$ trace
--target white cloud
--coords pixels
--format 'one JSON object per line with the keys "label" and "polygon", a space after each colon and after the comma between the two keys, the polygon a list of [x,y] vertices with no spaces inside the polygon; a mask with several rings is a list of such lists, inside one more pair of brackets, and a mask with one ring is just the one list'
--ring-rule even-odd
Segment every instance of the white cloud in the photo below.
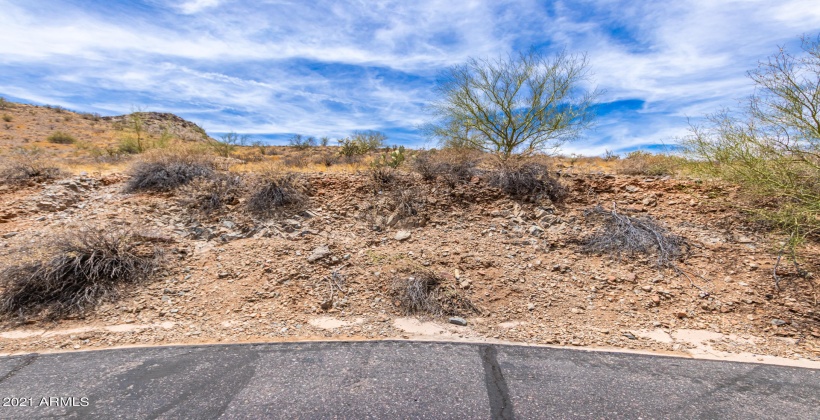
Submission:
{"label": "white cloud", "polygon": [[[164,5],[148,13],[127,3],[101,10],[63,4],[45,9],[33,3],[0,1],[0,38],[15,41],[0,43],[0,80],[13,72],[18,85],[0,81],[2,93],[40,102],[61,103],[81,110],[86,103],[127,112],[134,103],[198,116],[209,130],[261,133],[296,132],[318,135],[360,128],[403,127],[410,129],[424,121],[423,105],[432,95],[425,82],[438,70],[472,56],[498,56],[529,45],[567,46],[570,51],[587,51],[597,83],[607,91],[605,100],[641,99],[647,104],[629,120],[604,121],[586,144],[567,147],[591,152],[650,143],[685,132],[686,120],[730,105],[753,90],[744,72],[783,44],[793,44],[799,35],[820,30],[820,9],[811,1],[690,0],[675,3],[619,0],[542,2],[534,0],[510,1],[319,1],[308,4],[295,1],[241,1],[197,0],[182,2],[155,1]],[[617,144],[599,145],[597,139],[606,139]],[[27,80],[18,75],[20,68],[29,74]],[[91,95],[84,102],[78,95]]]}
{"label": "white cloud", "polygon": [[202,11],[206,9],[216,7],[222,3],[222,0],[192,0],[181,3],[178,7],[180,11],[186,14],[194,14]]}

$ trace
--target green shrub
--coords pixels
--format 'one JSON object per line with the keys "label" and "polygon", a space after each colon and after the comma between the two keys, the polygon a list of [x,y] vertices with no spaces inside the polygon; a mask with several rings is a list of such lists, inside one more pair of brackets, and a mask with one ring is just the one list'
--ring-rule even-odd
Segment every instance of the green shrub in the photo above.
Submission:
{"label": "green shrub", "polygon": [[339,154],[343,156],[349,156],[364,155],[371,151],[376,150],[382,147],[384,142],[387,138],[384,134],[377,131],[356,131],[351,137],[339,140],[340,146]]}
{"label": "green shrub", "polygon": [[365,143],[348,138],[338,140],[340,148],[339,149],[339,154],[342,156],[348,156],[365,155],[370,149]]}
{"label": "green shrub", "polygon": [[691,157],[699,163],[695,168],[704,174],[739,184],[751,199],[746,211],[780,229],[789,236],[788,245],[793,256],[794,250],[808,238],[820,239],[820,125],[817,111],[820,107],[820,39],[816,39],[803,38],[803,55],[798,57],[782,49],[749,74],[757,87],[747,107],[740,112],[724,111],[708,116],[705,126],[692,126],[690,136],[682,139],[682,143]]}
{"label": "green shrub", "polygon": [[11,115],[5,114],[2,117],[3,121],[7,122],[11,122],[13,119],[13,117]]}
{"label": "green shrub", "polygon": [[58,144],[72,144],[76,142],[76,138],[69,134],[61,131],[56,131],[47,137],[47,141],[51,143]]}
{"label": "green shrub", "polygon": [[122,154],[138,154],[144,151],[141,143],[134,138],[130,137],[123,137],[119,142],[117,146],[117,151]]}
{"label": "green shrub", "polygon": [[406,159],[405,149],[404,146],[400,146],[392,151],[376,157],[373,162],[373,166],[378,167],[389,167],[395,169],[402,165]]}

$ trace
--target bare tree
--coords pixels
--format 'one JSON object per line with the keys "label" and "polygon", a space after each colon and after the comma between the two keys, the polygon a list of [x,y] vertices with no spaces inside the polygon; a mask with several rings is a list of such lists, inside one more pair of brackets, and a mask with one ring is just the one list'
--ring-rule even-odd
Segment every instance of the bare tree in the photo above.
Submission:
{"label": "bare tree", "polygon": [[307,149],[316,146],[316,141],[315,137],[309,136],[306,137],[300,134],[296,134],[291,137],[288,140],[289,145],[298,149]]}
{"label": "bare tree", "polygon": [[465,64],[452,67],[445,72],[438,82],[437,90],[441,99],[431,106],[437,120],[427,127],[429,132],[444,144],[453,143],[494,153],[505,163],[513,155],[526,155],[560,146],[563,142],[575,139],[592,124],[594,114],[592,110],[593,100],[602,93],[596,89],[591,91],[583,88],[588,76],[586,55],[571,55],[564,52],[551,56],[532,50],[506,59],[470,59]]}

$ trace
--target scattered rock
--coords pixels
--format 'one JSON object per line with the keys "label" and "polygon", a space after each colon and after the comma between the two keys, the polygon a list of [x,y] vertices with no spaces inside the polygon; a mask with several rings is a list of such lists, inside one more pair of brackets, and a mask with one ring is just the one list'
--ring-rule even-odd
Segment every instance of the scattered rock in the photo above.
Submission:
{"label": "scattered rock", "polygon": [[395,238],[398,241],[403,241],[410,238],[411,237],[411,233],[409,231],[401,230],[396,233]]}
{"label": "scattered rock", "polygon": [[463,318],[459,317],[450,317],[449,319],[449,323],[460,326],[465,326],[467,325],[467,321]]}
{"label": "scattered rock", "polygon": [[779,319],[772,319],[771,324],[777,326],[781,326],[787,324],[787,322],[783,320]]}
{"label": "scattered rock", "polygon": [[325,245],[317,247],[313,250],[311,254],[307,257],[307,261],[312,263],[317,261],[331,254],[329,247]]}

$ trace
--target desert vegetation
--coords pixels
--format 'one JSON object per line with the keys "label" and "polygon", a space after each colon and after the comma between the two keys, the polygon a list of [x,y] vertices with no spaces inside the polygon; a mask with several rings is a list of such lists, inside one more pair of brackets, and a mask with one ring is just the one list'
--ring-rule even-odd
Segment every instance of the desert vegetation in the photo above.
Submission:
{"label": "desert vegetation", "polygon": [[307,201],[309,184],[305,179],[296,174],[291,173],[283,174],[268,173],[263,175],[255,184],[247,201],[248,210],[254,214],[265,217],[269,217],[287,212],[298,211],[303,209]]}
{"label": "desert vegetation", "polygon": [[400,308],[406,315],[415,315],[419,314],[437,316],[465,316],[481,312],[470,300],[464,297],[453,281],[447,281],[439,275],[431,271],[419,270],[407,273],[395,278],[391,285],[392,292],[399,303]]}
{"label": "desert vegetation", "polygon": [[77,142],[75,137],[67,133],[61,131],[57,131],[48,136],[47,140],[51,143],[60,144],[72,144]]}
{"label": "desert vegetation", "polygon": [[563,52],[552,57],[533,51],[504,59],[470,59],[465,64],[452,67],[441,75],[437,88],[440,100],[432,105],[438,119],[428,126],[428,132],[446,146],[476,149],[491,153],[504,163],[512,157],[526,156],[556,148],[562,143],[576,138],[592,124],[594,115],[591,107],[600,92],[584,90],[580,84],[587,78],[587,57]]}
{"label": "desert vegetation", "polygon": [[[758,68],[748,73],[756,88],[755,94],[749,98],[746,107],[738,111],[726,110],[708,116],[708,123],[691,127],[691,135],[681,140],[690,156],[698,163],[695,167],[700,173],[740,185],[747,194],[748,201],[742,206],[748,214],[767,223],[785,233],[787,237],[779,252],[790,256],[798,274],[802,276],[807,273],[798,266],[797,251],[807,240],[816,240],[820,234],[820,38],[803,37],[801,54],[795,55],[783,49],[759,64]],[[779,276],[775,267],[774,276]]]}
{"label": "desert vegetation", "polygon": [[130,178],[124,190],[128,192],[141,192],[145,191],[156,192],[167,192],[190,183],[196,179],[213,177],[215,173],[215,162],[207,156],[190,152],[182,152],[180,153],[158,153],[135,162],[130,169]]}
{"label": "desert vegetation", "polygon": [[43,260],[8,267],[0,272],[0,284],[4,288],[0,300],[0,313],[20,319],[39,318],[52,320],[83,313],[105,299],[113,299],[121,290],[123,286],[137,284],[148,278],[159,265],[161,253],[154,243],[159,239],[142,236],[132,232],[101,228],[87,228],[53,238],[42,245],[49,250]]}
{"label": "desert vegetation", "polygon": [[64,173],[52,162],[44,156],[40,151],[19,148],[12,150],[7,156],[0,156],[0,185],[7,185],[17,187],[32,184],[36,184],[60,178]]}
{"label": "desert vegetation", "polygon": [[621,258],[633,257],[637,254],[651,255],[655,257],[657,266],[661,268],[666,267],[673,267],[676,261],[682,257],[687,244],[685,238],[674,234],[651,218],[646,216],[632,216],[619,213],[614,203],[613,208],[607,211],[601,206],[596,206],[585,211],[584,216],[600,227],[588,237],[583,239],[583,251],[590,253],[607,253]]}
{"label": "desert vegetation", "polygon": [[[341,139],[294,134],[284,146],[266,145],[233,131],[213,139],[171,116],[140,111],[121,117],[100,117],[49,107],[48,129],[0,155],[0,191],[10,204],[0,211],[0,256],[6,267],[0,275],[0,315],[16,322],[88,317],[98,322],[179,323],[187,329],[170,337],[245,338],[247,332],[265,329],[266,337],[297,334],[295,323],[314,334],[337,334],[309,329],[310,316],[338,316],[360,337],[396,333],[386,320],[395,315],[435,319],[448,315],[481,319],[469,326],[485,336],[535,340],[543,343],[635,346],[645,342],[612,332],[635,324],[644,330],[719,326],[723,332],[766,334],[788,331],[789,337],[816,337],[815,255],[817,234],[817,132],[811,131],[811,102],[798,106],[782,101],[812,99],[797,94],[809,84],[778,85],[804,58],[782,53],[751,74],[761,88],[743,113],[722,113],[681,141],[687,152],[675,155],[638,151],[594,157],[553,155],[554,148],[581,135],[594,122],[593,103],[600,92],[584,90],[587,62],[583,55],[561,54],[551,57],[530,53],[501,60],[473,60],[449,70],[440,81],[434,122],[426,128],[439,144],[429,151],[388,145],[385,133],[358,130]],[[16,123],[29,126],[41,108],[1,103]],[[40,235],[72,222],[91,225],[68,235]],[[39,240],[44,250],[21,263],[16,257]],[[46,134],[70,133],[83,141],[51,141]],[[778,256],[789,255],[794,272],[788,272]],[[150,225],[163,235],[135,234]],[[806,42],[805,52],[815,58],[816,43]]]}

